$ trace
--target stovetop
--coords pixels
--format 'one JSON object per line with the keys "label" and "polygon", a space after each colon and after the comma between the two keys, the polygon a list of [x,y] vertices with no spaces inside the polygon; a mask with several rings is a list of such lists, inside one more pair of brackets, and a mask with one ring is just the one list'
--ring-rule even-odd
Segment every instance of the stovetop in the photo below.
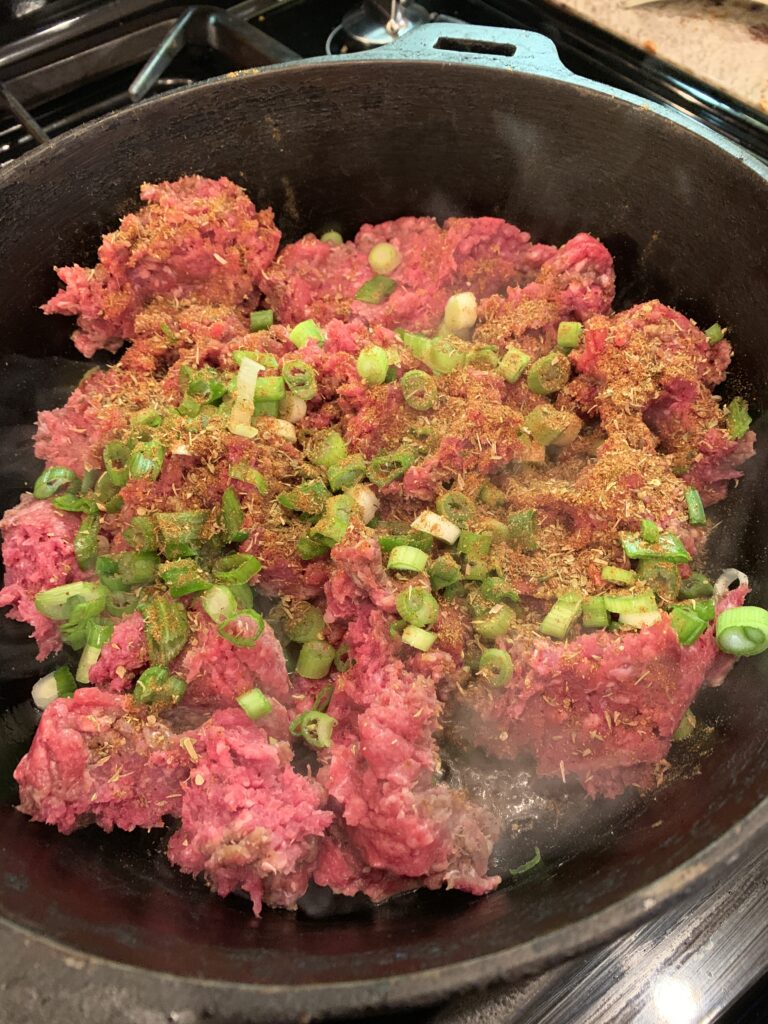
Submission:
{"label": "stovetop", "polygon": [[[218,3],[191,9],[182,4],[129,0],[0,0],[0,164],[11,161],[39,143],[90,119],[150,95],[230,70],[337,51],[349,43],[337,28],[354,0],[250,0]],[[525,981],[451,999],[448,1004],[371,1020],[373,1024],[572,1024],[700,1024],[715,1021],[744,1024],[768,1018],[768,851],[737,867],[715,887],[699,892],[615,943]],[[431,18],[538,30],[555,40],[564,63],[576,73],[679,107],[768,160],[768,118],[714,89],[546,3],[529,0],[421,0]],[[2,993],[0,1022],[16,1023],[34,995],[34,975],[21,977]],[[62,1021],[82,1019],[76,992],[63,991],[57,1014]],[[113,1016],[114,1023],[162,1020],[148,1007],[126,1005],[126,1017]],[[1,962],[10,964],[15,951],[0,949]]]}

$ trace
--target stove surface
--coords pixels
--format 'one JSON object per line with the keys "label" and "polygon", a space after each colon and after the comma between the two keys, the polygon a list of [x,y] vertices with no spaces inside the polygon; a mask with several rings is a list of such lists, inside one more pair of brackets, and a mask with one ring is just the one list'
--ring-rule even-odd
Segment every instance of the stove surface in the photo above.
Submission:
{"label": "stove surface", "polygon": [[[0,163],[11,161],[43,140],[150,93],[169,89],[231,70],[341,50],[346,40],[338,26],[354,0],[255,0],[207,5],[205,15],[186,13],[186,5],[141,0],[0,0]],[[706,889],[607,947],[557,967],[529,981],[456,997],[446,1005],[369,1019],[376,1024],[518,1024],[696,1024],[727,1019],[734,1024],[768,1019],[764,986],[754,998],[748,994],[768,969],[768,851],[737,867],[718,886]],[[551,5],[523,0],[422,0],[430,18],[539,30],[554,39],[565,64],[574,72],[673,105],[697,117],[768,160],[768,118]],[[115,1024],[203,1023],[189,1008],[141,1006],[128,987],[117,994],[88,992],[74,982],[62,987],[56,1011],[60,1022],[108,1019]],[[21,946],[4,933],[0,937],[4,979],[0,1024],[37,1024],[49,1015],[35,997],[36,977],[45,964],[26,964]],[[93,1017],[94,1006],[110,1016]],[[165,50],[152,56],[165,39]]]}

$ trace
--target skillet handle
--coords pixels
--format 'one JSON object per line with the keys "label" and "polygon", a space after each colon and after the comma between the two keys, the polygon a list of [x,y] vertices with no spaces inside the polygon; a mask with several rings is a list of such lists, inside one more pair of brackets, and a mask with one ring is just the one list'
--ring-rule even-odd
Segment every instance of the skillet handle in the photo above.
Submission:
{"label": "skillet handle", "polygon": [[578,77],[562,64],[554,42],[542,34],[529,31],[452,23],[435,23],[416,28],[394,42],[366,53],[365,58],[382,59],[403,59],[414,58],[508,69],[562,79]]}

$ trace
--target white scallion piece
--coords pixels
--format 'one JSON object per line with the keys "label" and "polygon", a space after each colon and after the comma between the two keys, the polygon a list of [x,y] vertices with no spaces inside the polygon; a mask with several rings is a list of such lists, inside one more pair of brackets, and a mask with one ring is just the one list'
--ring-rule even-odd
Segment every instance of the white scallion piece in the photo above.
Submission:
{"label": "white scallion piece", "polygon": [[297,433],[294,424],[284,419],[269,417],[259,417],[259,424],[267,427],[275,434],[293,444],[297,442]]}
{"label": "white scallion piece", "polygon": [[39,679],[33,686],[31,693],[32,699],[35,705],[38,709],[43,710],[54,700],[58,698],[58,685],[54,673],[52,672]]}
{"label": "white scallion piece", "polygon": [[369,486],[362,484],[358,484],[349,489],[348,493],[353,499],[359,507],[361,511],[361,516],[365,524],[369,523],[377,513],[379,506],[379,500],[377,495]]}
{"label": "white scallion piece", "polygon": [[461,531],[457,525],[447,518],[429,510],[424,510],[411,524],[413,529],[429,534],[449,544],[454,544],[458,540]]}
{"label": "white scallion piece", "polygon": [[369,265],[374,273],[378,275],[388,275],[400,265],[402,258],[398,250],[391,243],[383,242],[374,245],[370,251],[368,258]]}
{"label": "white scallion piece", "polygon": [[447,331],[456,334],[461,334],[470,330],[474,327],[477,320],[478,311],[476,298],[473,292],[462,292],[450,296],[444,308],[443,323]]}
{"label": "white scallion piece", "polygon": [[228,423],[228,429],[233,433],[248,437],[254,437],[256,432],[252,434],[239,428],[250,428],[252,418],[254,410],[254,397],[257,378],[264,367],[256,361],[245,357],[242,361],[236,379],[235,396]]}
{"label": "white scallion piece", "polygon": [[299,422],[305,417],[307,410],[307,404],[305,400],[292,393],[288,393],[280,402],[278,410],[282,419],[294,424]]}
{"label": "white scallion piece", "polygon": [[716,600],[722,597],[730,588],[733,583],[738,583],[740,585],[749,585],[748,576],[742,572],[734,568],[728,568],[721,573],[714,585],[714,596]]}

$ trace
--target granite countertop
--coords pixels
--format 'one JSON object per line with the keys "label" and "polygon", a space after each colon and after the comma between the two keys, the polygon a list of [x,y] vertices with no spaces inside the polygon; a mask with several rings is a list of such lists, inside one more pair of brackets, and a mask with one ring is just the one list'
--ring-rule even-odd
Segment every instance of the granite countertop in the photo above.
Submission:
{"label": "granite countertop", "polygon": [[692,73],[701,79],[729,93],[764,114],[768,114],[768,2],[755,0],[659,0],[633,7],[633,0],[550,0],[558,5],[594,23],[655,55]]}

